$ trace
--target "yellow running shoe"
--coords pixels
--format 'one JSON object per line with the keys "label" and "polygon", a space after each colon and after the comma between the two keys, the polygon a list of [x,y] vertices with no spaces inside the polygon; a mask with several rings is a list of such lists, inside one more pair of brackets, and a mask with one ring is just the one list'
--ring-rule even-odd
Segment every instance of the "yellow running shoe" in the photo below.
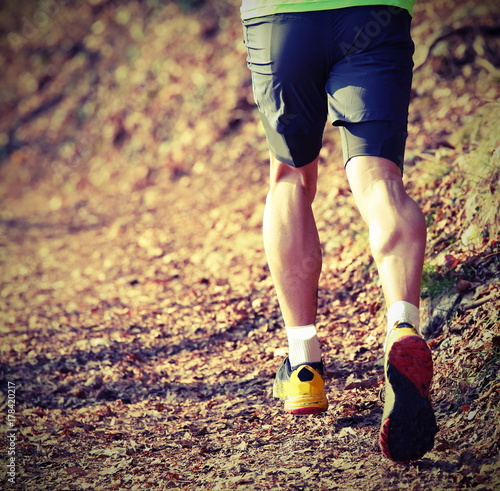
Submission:
{"label": "yellow running shoe", "polygon": [[433,448],[435,435],[438,430],[433,410],[430,402],[429,393],[433,375],[433,367],[430,349],[425,341],[409,323],[399,323],[389,332],[386,347],[384,364],[385,374],[385,400],[379,439],[379,444],[383,454],[388,458],[396,462],[406,462],[421,459],[425,453]]}
{"label": "yellow running shoe", "polygon": [[327,410],[328,406],[328,401],[324,393],[323,366],[322,362],[305,364],[292,368],[287,356],[277,372],[273,387],[273,396],[283,400],[285,412],[293,414],[318,414]]}

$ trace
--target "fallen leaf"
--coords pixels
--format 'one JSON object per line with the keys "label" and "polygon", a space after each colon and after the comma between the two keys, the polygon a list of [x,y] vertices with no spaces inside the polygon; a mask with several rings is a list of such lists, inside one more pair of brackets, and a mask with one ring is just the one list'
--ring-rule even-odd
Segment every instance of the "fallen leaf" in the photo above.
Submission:
{"label": "fallen leaf", "polygon": [[82,468],[77,466],[72,466],[74,467],[69,467],[64,470],[70,475],[77,476],[83,476],[87,474],[87,472],[83,469]]}
{"label": "fallen leaf", "polygon": [[460,260],[452,255],[448,254],[446,255],[445,256],[445,267],[450,270],[456,268],[460,262]]}

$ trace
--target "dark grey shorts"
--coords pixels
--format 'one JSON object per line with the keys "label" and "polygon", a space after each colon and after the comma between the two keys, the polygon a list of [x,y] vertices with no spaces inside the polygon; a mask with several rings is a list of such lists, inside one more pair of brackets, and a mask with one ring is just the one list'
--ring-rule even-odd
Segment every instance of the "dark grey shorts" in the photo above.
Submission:
{"label": "dark grey shorts", "polygon": [[333,124],[340,127],[345,163],[353,156],[366,155],[383,157],[393,161],[402,169],[407,131],[408,109],[412,77],[414,45],[410,35],[411,18],[406,10],[385,6],[363,6],[324,11],[269,15],[243,21],[248,66],[251,70],[254,95],[262,120],[271,152],[281,161],[295,167],[301,167],[313,161],[318,155],[322,145],[323,133],[328,114]]}

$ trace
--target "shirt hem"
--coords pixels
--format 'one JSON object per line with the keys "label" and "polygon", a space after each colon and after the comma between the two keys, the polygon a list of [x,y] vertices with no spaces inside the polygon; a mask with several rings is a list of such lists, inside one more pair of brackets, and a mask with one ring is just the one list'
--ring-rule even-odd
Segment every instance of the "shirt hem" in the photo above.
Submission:
{"label": "shirt hem", "polygon": [[352,0],[337,0],[330,2],[309,0],[307,3],[302,0],[295,3],[285,3],[277,5],[270,5],[258,6],[253,8],[249,7],[245,8],[245,3],[244,1],[240,11],[242,20],[246,20],[275,14],[305,12],[312,11],[333,10],[357,6],[386,5],[392,7],[398,7],[407,10],[413,18],[413,13],[414,0],[387,0],[383,1],[379,0],[365,0],[362,2],[354,4]]}

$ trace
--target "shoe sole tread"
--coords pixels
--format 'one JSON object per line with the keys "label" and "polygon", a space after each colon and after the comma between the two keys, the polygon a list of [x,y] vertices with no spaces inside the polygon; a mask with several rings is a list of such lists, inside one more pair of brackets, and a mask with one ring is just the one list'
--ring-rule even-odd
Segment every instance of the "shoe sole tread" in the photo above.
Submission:
{"label": "shoe sole tread", "polygon": [[430,350],[426,342],[419,336],[405,336],[395,341],[388,355],[386,374],[386,383],[391,385],[394,395],[394,402],[382,424],[379,443],[382,451],[386,457],[397,462],[405,462],[419,459],[428,451],[432,449],[437,428],[434,413],[428,396],[433,374],[432,358]]}

